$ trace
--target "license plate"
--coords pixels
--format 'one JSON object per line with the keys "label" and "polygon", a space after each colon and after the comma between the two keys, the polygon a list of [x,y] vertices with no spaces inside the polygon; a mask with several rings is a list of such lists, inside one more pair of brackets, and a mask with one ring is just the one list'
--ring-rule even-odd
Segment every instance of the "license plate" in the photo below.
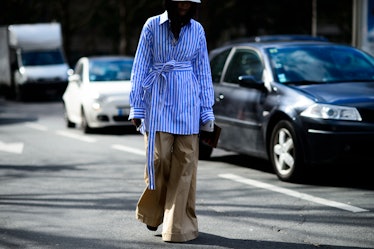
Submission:
{"label": "license plate", "polygon": [[118,116],[120,116],[129,115],[130,111],[130,109],[128,108],[120,108],[116,109],[118,110]]}

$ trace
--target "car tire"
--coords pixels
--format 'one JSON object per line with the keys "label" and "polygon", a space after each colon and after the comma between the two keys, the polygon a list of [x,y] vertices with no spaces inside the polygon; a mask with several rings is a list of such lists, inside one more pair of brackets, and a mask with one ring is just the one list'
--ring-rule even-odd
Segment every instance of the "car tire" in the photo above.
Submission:
{"label": "car tire", "polygon": [[209,160],[211,156],[213,149],[212,147],[200,141],[199,142],[199,160]]}
{"label": "car tire", "polygon": [[283,181],[291,182],[295,182],[300,180],[303,169],[304,168],[302,160],[301,148],[299,145],[295,131],[292,125],[289,121],[283,120],[276,124],[272,132],[270,143],[270,157],[273,168],[278,178]]}
{"label": "car tire", "polygon": [[80,126],[83,131],[83,132],[87,134],[92,132],[92,130],[89,126],[85,113],[82,107],[81,114],[81,124]]}
{"label": "car tire", "polygon": [[71,122],[69,118],[68,117],[68,116],[65,104],[63,105],[64,113],[64,117],[65,123],[67,128],[74,128],[76,126],[75,123]]}

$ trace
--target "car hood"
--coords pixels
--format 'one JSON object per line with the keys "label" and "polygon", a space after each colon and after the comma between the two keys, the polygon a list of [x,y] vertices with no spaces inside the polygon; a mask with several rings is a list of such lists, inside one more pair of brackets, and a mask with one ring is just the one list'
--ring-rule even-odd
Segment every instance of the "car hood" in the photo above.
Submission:
{"label": "car hood", "polygon": [[305,85],[297,87],[301,91],[308,95],[317,102],[340,105],[345,105],[354,106],[366,103],[371,103],[371,105],[374,105],[374,82],[351,82],[347,83],[331,83],[325,84]]}
{"label": "car hood", "polygon": [[105,83],[96,82],[88,84],[85,87],[85,91],[92,93],[104,95],[118,95],[129,94],[131,90],[131,82],[129,81],[115,81],[111,82],[103,82]]}

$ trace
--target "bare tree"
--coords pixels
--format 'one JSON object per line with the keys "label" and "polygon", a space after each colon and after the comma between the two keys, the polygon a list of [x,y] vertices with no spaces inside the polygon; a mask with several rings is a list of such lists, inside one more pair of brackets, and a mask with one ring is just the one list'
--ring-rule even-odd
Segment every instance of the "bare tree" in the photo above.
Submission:
{"label": "bare tree", "polygon": [[123,55],[127,53],[126,48],[127,48],[126,25],[126,0],[119,0],[119,5],[118,3],[119,9],[119,35],[120,33],[119,42],[119,54],[121,54]]}

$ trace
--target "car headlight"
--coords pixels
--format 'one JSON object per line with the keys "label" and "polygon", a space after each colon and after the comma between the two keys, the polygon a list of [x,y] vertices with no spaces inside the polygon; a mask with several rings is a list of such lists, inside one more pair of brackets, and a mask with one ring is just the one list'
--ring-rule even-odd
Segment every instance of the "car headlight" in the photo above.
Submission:
{"label": "car headlight", "polygon": [[101,103],[95,100],[93,101],[91,106],[93,110],[98,111],[102,110],[101,109]]}
{"label": "car headlight", "polygon": [[21,67],[20,67],[18,72],[16,76],[17,82],[19,84],[24,84],[28,79],[28,77],[27,77],[25,68],[23,66]]}
{"label": "car headlight", "polygon": [[357,121],[361,121],[362,119],[357,109],[353,107],[340,106],[324,104],[315,104],[309,107],[301,113],[301,116],[313,118],[327,119],[346,120]]}
{"label": "car headlight", "polygon": [[91,107],[96,111],[100,111],[103,103],[105,102],[106,98],[105,96],[97,94],[97,95],[91,97],[93,97]]}

